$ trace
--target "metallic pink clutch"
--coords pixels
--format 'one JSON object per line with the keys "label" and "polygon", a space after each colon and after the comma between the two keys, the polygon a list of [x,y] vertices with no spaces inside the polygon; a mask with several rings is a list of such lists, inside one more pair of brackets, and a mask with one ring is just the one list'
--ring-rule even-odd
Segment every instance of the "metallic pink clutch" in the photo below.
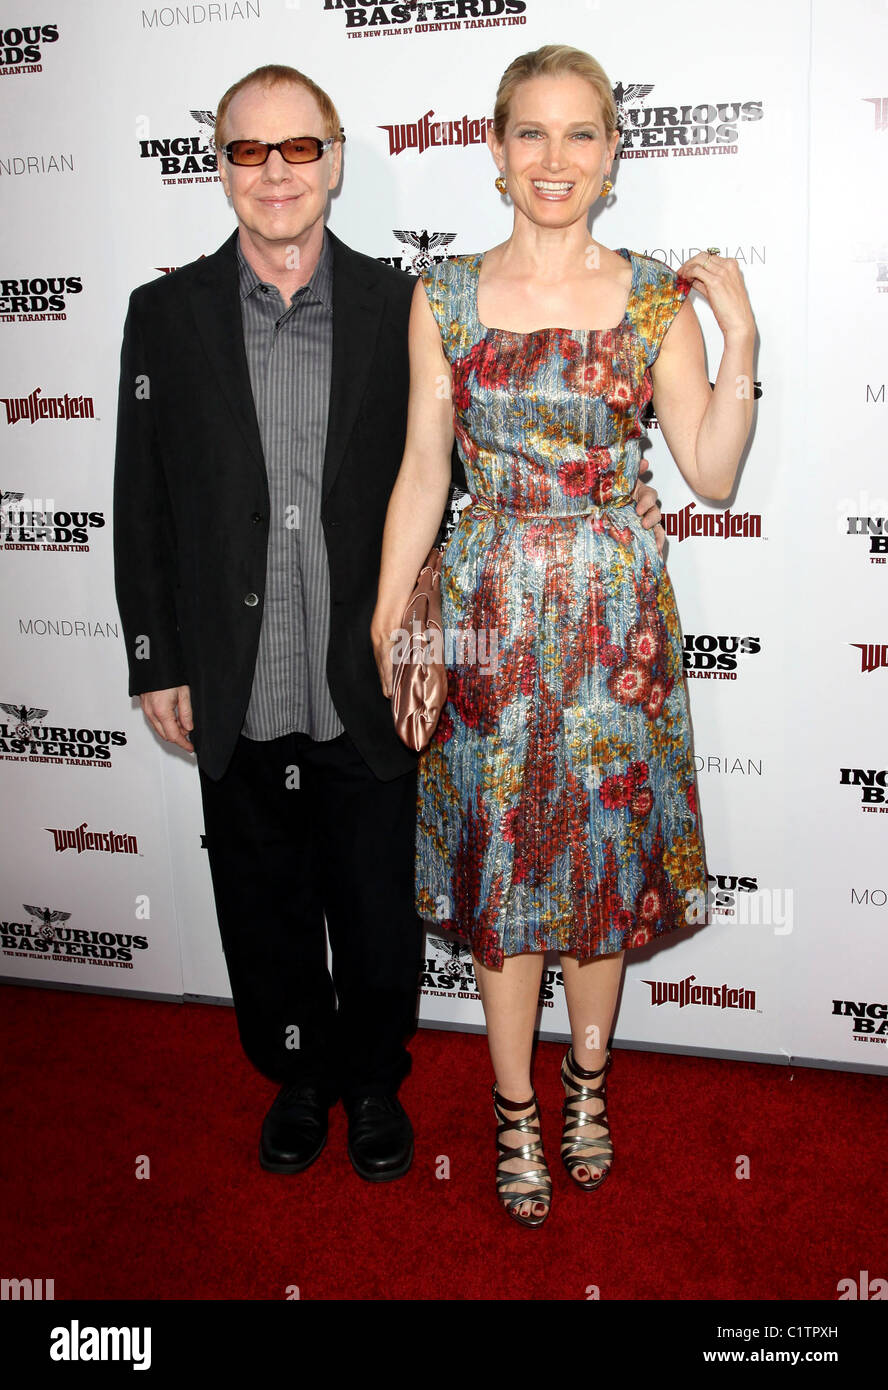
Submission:
{"label": "metallic pink clutch", "polygon": [[421,751],[431,738],[447,698],[448,683],[444,660],[441,596],[440,591],[443,548],[433,547],[419,573],[417,582],[403,613],[400,659],[393,662],[392,710],[396,732],[405,744],[414,751]]}

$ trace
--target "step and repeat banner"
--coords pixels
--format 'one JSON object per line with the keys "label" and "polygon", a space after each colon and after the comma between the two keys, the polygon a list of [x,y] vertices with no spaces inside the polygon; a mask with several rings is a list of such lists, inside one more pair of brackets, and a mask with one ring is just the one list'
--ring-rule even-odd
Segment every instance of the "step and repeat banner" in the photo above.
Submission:
{"label": "step and repeat banner", "polygon": [[[888,1057],[888,904],[885,700],[888,689],[888,483],[884,443],[888,281],[888,7],[880,0],[750,0],[741,12],[650,0],[478,0],[361,4],[348,0],[247,0],[155,6],[120,0],[0,3],[0,177],[4,230],[0,271],[0,437],[2,444],[0,759],[3,871],[0,886],[0,976],[7,980],[168,996],[231,998],[214,915],[194,758],[160,744],[131,698],[114,591],[110,527],[118,358],[129,291],[215,249],[235,227],[210,147],[216,102],[232,81],[268,61],[299,67],[332,95],[347,133],[342,181],[331,202],[329,226],[353,247],[414,275],[435,259],[484,250],[508,237],[512,219],[485,142],[500,73],[516,55],[549,42],[569,43],[595,54],[613,81],[624,133],[611,196],[593,211],[594,237],[677,265],[709,245],[740,261],[758,323],[755,428],[730,503],[713,506],[689,493],[651,419],[647,463],[664,507],[670,569],[682,619],[710,890],[711,923],[629,953],[616,1034],[619,1043],[852,1068],[886,1069]],[[430,926],[419,1016],[430,1025],[475,1029],[484,1023],[467,950]],[[564,989],[555,957],[543,977],[542,1036],[567,1034]],[[714,380],[722,340],[707,303],[694,293]]]}

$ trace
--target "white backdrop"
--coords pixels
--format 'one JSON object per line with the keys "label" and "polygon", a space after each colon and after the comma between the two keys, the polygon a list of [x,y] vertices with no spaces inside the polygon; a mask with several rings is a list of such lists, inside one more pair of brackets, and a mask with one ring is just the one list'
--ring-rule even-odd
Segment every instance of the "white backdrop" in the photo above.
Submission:
{"label": "white backdrop", "polygon": [[[253,67],[277,60],[303,69],[331,93],[347,131],[343,183],[331,202],[330,227],[355,248],[413,270],[424,232],[453,234],[435,256],[479,251],[507,237],[512,221],[482,136],[500,74],[515,55],[548,42],[567,42],[594,52],[617,87],[626,135],[611,200],[594,217],[596,238],[678,264],[710,244],[741,261],[759,327],[754,435],[729,509],[691,497],[652,425],[648,463],[666,511],[669,559],[685,633],[702,817],[715,910],[713,924],[629,955],[616,1036],[619,1043],[855,1068],[886,1068],[886,856],[884,719],[888,556],[884,431],[888,258],[885,157],[888,141],[888,7],[879,0],[758,0],[708,16],[688,0],[623,4],[574,0],[462,0],[372,6],[337,0],[245,0],[155,7],[119,0],[18,5],[0,4],[0,174],[4,230],[0,295],[0,432],[3,468],[2,594],[0,975],[5,979],[170,996],[230,997],[212,904],[194,760],[161,746],[126,693],[126,667],[114,597],[110,526],[118,352],[129,290],[216,248],[235,225],[206,151],[216,102],[228,85]],[[430,931],[420,1019],[440,1026],[481,1027],[469,956]],[[554,962],[544,988],[543,1035],[567,1033],[563,991]],[[711,313],[695,294],[714,379],[722,343]],[[427,129],[444,120],[450,143],[427,143]]]}

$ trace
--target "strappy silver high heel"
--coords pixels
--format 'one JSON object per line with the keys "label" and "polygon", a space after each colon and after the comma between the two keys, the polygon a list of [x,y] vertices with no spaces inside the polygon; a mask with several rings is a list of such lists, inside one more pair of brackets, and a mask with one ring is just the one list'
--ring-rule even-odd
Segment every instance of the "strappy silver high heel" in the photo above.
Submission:
{"label": "strappy silver high heel", "polygon": [[[552,1185],[542,1148],[539,1109],[535,1091],[530,1101],[521,1103],[512,1102],[499,1095],[495,1083],[492,1089],[496,1117],[499,1122],[496,1133],[496,1145],[498,1154],[496,1180],[498,1198],[506,1212],[522,1225],[533,1228],[540,1226],[549,1214]],[[503,1142],[502,1136],[511,1129],[537,1138],[532,1142],[517,1146],[511,1146]],[[511,1171],[503,1166],[507,1159],[516,1157],[540,1165],[519,1171]],[[507,1186],[516,1182],[537,1183],[534,1187],[526,1191],[506,1191]],[[505,1112],[525,1110],[531,1104],[535,1107],[532,1113],[520,1118],[509,1118]],[[522,1215],[518,1209],[525,1203],[531,1203],[531,1215]],[[542,1214],[535,1213],[532,1208],[538,1204],[545,1205],[546,1209]]]}
{"label": "strappy silver high heel", "polygon": [[[564,1124],[561,1145],[561,1156],[566,1168],[574,1183],[584,1191],[594,1191],[605,1181],[615,1159],[606,1108],[605,1076],[611,1065],[611,1053],[609,1048],[604,1065],[596,1071],[588,1071],[578,1067],[570,1047],[562,1063],[561,1078],[565,1093],[563,1108]],[[602,1136],[573,1137],[586,1125],[598,1125],[606,1131]],[[592,1101],[600,1101],[602,1106],[600,1113],[593,1114],[583,1109],[574,1109],[575,1104]],[[581,1180],[574,1175],[579,1168],[585,1168],[590,1175],[595,1168],[603,1169],[596,1176]],[[593,1088],[581,1083],[602,1077],[599,1087]],[[589,1149],[600,1148],[603,1153],[589,1154]]]}

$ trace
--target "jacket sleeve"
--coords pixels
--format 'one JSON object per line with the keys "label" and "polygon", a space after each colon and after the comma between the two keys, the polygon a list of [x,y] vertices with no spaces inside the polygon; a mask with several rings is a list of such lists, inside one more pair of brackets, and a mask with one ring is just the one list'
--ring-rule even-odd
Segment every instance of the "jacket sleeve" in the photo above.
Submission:
{"label": "jacket sleeve", "polygon": [[115,581],[117,601],[123,626],[129,670],[129,695],[187,685],[177,623],[175,595],[178,582],[174,520],[157,440],[155,388],[143,339],[141,317],[134,292],[130,299],[121,352],[113,507]]}

